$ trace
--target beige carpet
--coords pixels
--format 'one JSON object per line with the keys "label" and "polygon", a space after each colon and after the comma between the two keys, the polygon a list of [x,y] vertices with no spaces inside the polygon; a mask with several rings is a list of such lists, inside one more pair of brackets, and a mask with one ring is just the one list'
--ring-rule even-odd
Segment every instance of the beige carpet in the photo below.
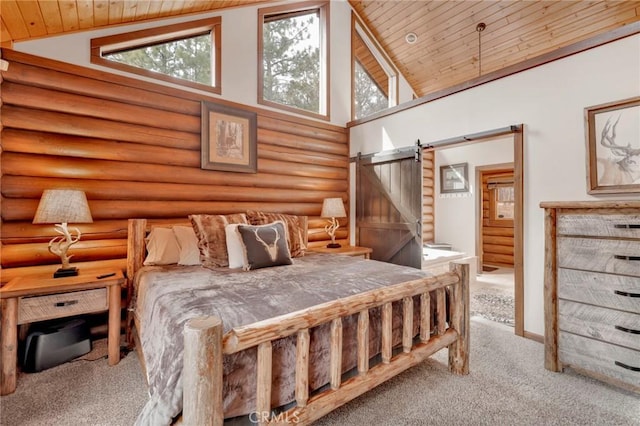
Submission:
{"label": "beige carpet", "polygon": [[[452,376],[445,365],[446,351],[437,352],[434,360],[429,360],[371,391],[320,420],[317,425],[622,425],[640,425],[640,397],[573,373],[558,374],[543,370],[543,345],[513,335],[513,329],[479,318],[473,318],[471,326],[471,374],[467,376]],[[117,366],[109,367],[104,357],[93,361],[75,361],[38,373],[20,375],[17,390],[14,394],[0,398],[0,422],[3,426],[78,425],[132,425],[147,397],[145,383],[136,354],[130,352]]]}

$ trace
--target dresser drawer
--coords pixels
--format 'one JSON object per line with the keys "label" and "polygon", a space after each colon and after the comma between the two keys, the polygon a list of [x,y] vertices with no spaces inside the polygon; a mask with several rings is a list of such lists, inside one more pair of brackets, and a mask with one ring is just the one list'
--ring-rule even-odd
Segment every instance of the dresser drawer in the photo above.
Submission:
{"label": "dresser drawer", "polygon": [[566,237],[558,237],[557,242],[557,259],[558,267],[628,275],[640,277],[640,241],[599,239]]}
{"label": "dresser drawer", "polygon": [[612,215],[596,214],[567,214],[558,216],[557,223],[557,235],[564,235],[606,237],[632,239],[640,239],[640,214],[628,215],[616,214]]}
{"label": "dresser drawer", "polygon": [[558,292],[559,298],[640,314],[640,297],[631,297],[640,293],[640,279],[633,277],[560,268],[557,272]]}
{"label": "dresser drawer", "polygon": [[640,390],[640,372],[632,369],[640,369],[640,352],[635,350],[595,340],[561,331],[559,335],[558,350],[560,361],[563,366],[580,368],[598,375],[612,378],[633,386],[635,390]]}
{"label": "dresser drawer", "polygon": [[564,300],[559,300],[558,317],[560,330],[610,343],[616,344],[640,351],[640,314],[636,314]]}
{"label": "dresser drawer", "polygon": [[19,300],[18,324],[33,322],[88,313],[97,312],[108,310],[108,300],[106,288],[95,289],[30,297],[24,297]]}

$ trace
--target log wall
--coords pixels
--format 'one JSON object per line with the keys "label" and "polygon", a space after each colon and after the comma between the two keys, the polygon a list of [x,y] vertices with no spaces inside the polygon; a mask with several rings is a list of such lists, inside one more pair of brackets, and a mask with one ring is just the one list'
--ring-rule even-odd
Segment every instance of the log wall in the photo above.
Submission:
{"label": "log wall", "polygon": [[482,209],[483,213],[482,226],[482,260],[483,264],[513,267],[514,263],[514,226],[513,221],[501,221],[501,224],[491,220],[490,209],[490,191],[488,187],[488,181],[491,179],[502,179],[513,180],[513,169],[504,170],[488,171],[482,173]]}
{"label": "log wall", "polygon": [[422,237],[423,243],[433,243],[435,239],[434,235],[435,225],[435,219],[434,215],[435,211],[435,181],[434,174],[435,152],[434,150],[423,150],[423,187],[422,230]]}
{"label": "log wall", "polygon": [[[35,225],[31,223],[43,189],[74,188],[86,191],[94,223],[77,225],[82,232],[82,240],[71,248],[72,263],[109,265],[126,269],[127,218],[145,217],[159,222],[181,218],[193,213],[228,213],[255,209],[309,216],[309,240],[311,246],[326,244],[325,221],[319,217],[324,197],[342,197],[348,208],[348,132],[345,128],[228,102],[207,96],[36,57],[4,49],[1,56],[10,63],[8,71],[2,73],[1,100],[1,249],[2,283],[27,270],[55,269],[61,260],[48,252],[47,243],[55,235],[52,225]],[[213,171],[200,169],[200,104],[205,100],[256,111],[258,115],[258,172],[254,174]],[[342,243],[348,243],[348,221],[344,220],[337,236]]]}

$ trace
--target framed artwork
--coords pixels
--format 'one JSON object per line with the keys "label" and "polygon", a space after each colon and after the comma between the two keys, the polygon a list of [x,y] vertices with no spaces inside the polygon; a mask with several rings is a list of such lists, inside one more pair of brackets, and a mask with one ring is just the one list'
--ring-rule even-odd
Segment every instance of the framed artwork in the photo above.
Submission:
{"label": "framed artwork", "polygon": [[201,111],[201,169],[235,172],[256,173],[257,169],[257,113],[210,102],[202,102]]}
{"label": "framed artwork", "polygon": [[640,193],[640,96],[620,101],[585,108],[585,115],[587,150],[587,166],[588,194]]}
{"label": "framed artwork", "polygon": [[468,163],[458,163],[460,164],[445,165],[440,167],[440,193],[455,193],[468,192],[469,188],[468,183]]}

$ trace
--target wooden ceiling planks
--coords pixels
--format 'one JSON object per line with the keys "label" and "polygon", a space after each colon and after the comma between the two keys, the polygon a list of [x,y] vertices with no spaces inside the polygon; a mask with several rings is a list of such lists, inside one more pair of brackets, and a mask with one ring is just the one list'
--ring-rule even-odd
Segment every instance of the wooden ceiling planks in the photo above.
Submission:
{"label": "wooden ceiling planks", "polygon": [[[368,0],[348,0],[351,5],[417,94],[421,96],[462,83],[479,75],[498,70],[640,20],[640,0],[538,1],[508,0],[458,1],[427,0],[411,1]],[[12,42],[107,26],[235,7],[269,1],[267,0],[128,0],[124,1],[108,0],[1,0],[0,41],[5,46]],[[419,40],[414,44],[405,43],[405,35],[409,32],[417,33]],[[481,22],[486,23],[486,29],[480,35],[481,49],[478,48],[478,34],[475,26]]]}
{"label": "wooden ceiling planks", "polygon": [[[419,97],[458,84],[483,74],[503,68],[640,20],[640,1],[439,1],[393,2],[362,0],[349,0],[354,9],[388,53],[391,58],[408,80]],[[409,31],[418,34],[418,42],[412,45],[406,44],[404,37]],[[480,36],[481,50],[475,25],[483,21],[487,26]],[[479,53],[481,53],[482,66],[480,71]]]}

